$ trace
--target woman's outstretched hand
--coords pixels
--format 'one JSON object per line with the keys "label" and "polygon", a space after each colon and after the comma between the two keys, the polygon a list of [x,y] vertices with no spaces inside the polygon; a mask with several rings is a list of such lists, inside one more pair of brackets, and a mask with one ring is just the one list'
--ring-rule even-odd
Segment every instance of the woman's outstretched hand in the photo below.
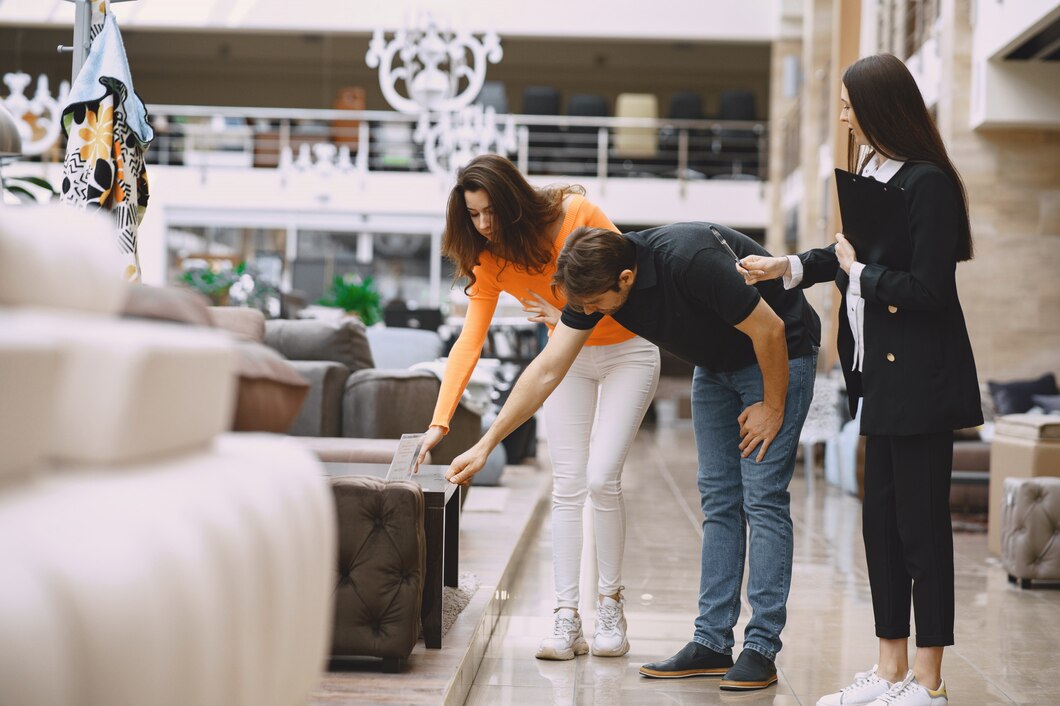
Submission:
{"label": "woman's outstretched hand", "polygon": [[528,320],[537,323],[545,323],[553,327],[559,322],[561,311],[545,299],[535,292],[531,290],[527,290],[529,296],[520,300],[525,311],[529,314]]}
{"label": "woman's outstretched hand", "polygon": [[790,266],[788,259],[784,257],[769,257],[752,255],[743,258],[736,266],[737,272],[743,276],[746,284],[753,285],[759,282],[780,278],[787,274]]}
{"label": "woman's outstretched hand", "polygon": [[433,448],[444,438],[445,434],[441,427],[437,426],[431,426],[425,433],[417,460],[416,471],[424,461],[427,453]]}
{"label": "woman's outstretched hand", "polygon": [[445,475],[450,482],[459,485],[468,485],[473,477],[484,467],[491,449],[484,448],[477,444],[470,449],[454,459]]}

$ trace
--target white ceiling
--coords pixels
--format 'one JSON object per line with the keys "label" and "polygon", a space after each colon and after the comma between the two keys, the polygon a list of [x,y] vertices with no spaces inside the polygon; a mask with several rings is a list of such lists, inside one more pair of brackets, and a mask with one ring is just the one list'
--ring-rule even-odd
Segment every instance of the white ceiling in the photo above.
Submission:
{"label": "white ceiling", "polygon": [[[512,2],[505,0],[230,0],[120,0],[112,8],[121,25],[146,29],[201,29],[209,31],[244,31],[367,33],[378,27],[394,29],[414,23],[424,11],[434,12],[438,20],[453,27],[475,31],[494,29],[502,36],[673,39],[696,41],[767,42],[775,38],[781,14],[776,0],[636,0],[539,0],[535,2]],[[0,0],[0,25],[70,26],[74,16],[74,4],[68,0]]]}

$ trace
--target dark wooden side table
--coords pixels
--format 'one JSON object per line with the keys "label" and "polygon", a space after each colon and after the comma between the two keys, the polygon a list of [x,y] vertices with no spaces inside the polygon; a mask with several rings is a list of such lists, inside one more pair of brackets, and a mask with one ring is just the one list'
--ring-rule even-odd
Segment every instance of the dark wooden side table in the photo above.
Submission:
{"label": "dark wooden side table", "polygon": [[[424,465],[410,479],[422,488],[425,501],[424,525],[426,546],[426,560],[421,618],[426,648],[441,648],[442,586],[456,587],[458,582],[460,497],[459,487],[446,480],[444,475],[449,466],[437,465]],[[385,478],[389,467],[384,464],[356,463],[323,463],[327,474],[330,478],[358,475]]]}

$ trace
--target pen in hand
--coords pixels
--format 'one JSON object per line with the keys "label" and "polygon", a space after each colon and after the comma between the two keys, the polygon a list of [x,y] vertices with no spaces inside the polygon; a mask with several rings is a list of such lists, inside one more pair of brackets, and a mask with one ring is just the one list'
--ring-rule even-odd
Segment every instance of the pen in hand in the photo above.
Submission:
{"label": "pen in hand", "polygon": [[746,270],[742,267],[741,259],[729,245],[715,226],[712,225],[708,227],[718,241],[735,261],[740,271],[746,274]]}

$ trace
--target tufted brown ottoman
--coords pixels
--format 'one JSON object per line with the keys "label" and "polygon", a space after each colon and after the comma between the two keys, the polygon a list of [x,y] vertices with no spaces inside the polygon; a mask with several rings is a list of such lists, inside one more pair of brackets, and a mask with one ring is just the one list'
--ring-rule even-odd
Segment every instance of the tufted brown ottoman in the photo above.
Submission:
{"label": "tufted brown ottoman", "polygon": [[1042,477],[1024,479],[1010,478],[1005,481],[1001,533],[1002,544],[1001,559],[1012,583],[1019,582],[1021,588],[1029,588],[1032,580],[1053,582],[1060,581],[1060,521],[1060,478]]}
{"label": "tufted brown ottoman", "polygon": [[341,665],[344,657],[381,657],[384,671],[401,671],[418,638],[425,570],[424,497],[419,485],[409,481],[390,481],[364,476],[343,476],[331,478],[338,519],[338,556],[332,653],[332,667]]}

